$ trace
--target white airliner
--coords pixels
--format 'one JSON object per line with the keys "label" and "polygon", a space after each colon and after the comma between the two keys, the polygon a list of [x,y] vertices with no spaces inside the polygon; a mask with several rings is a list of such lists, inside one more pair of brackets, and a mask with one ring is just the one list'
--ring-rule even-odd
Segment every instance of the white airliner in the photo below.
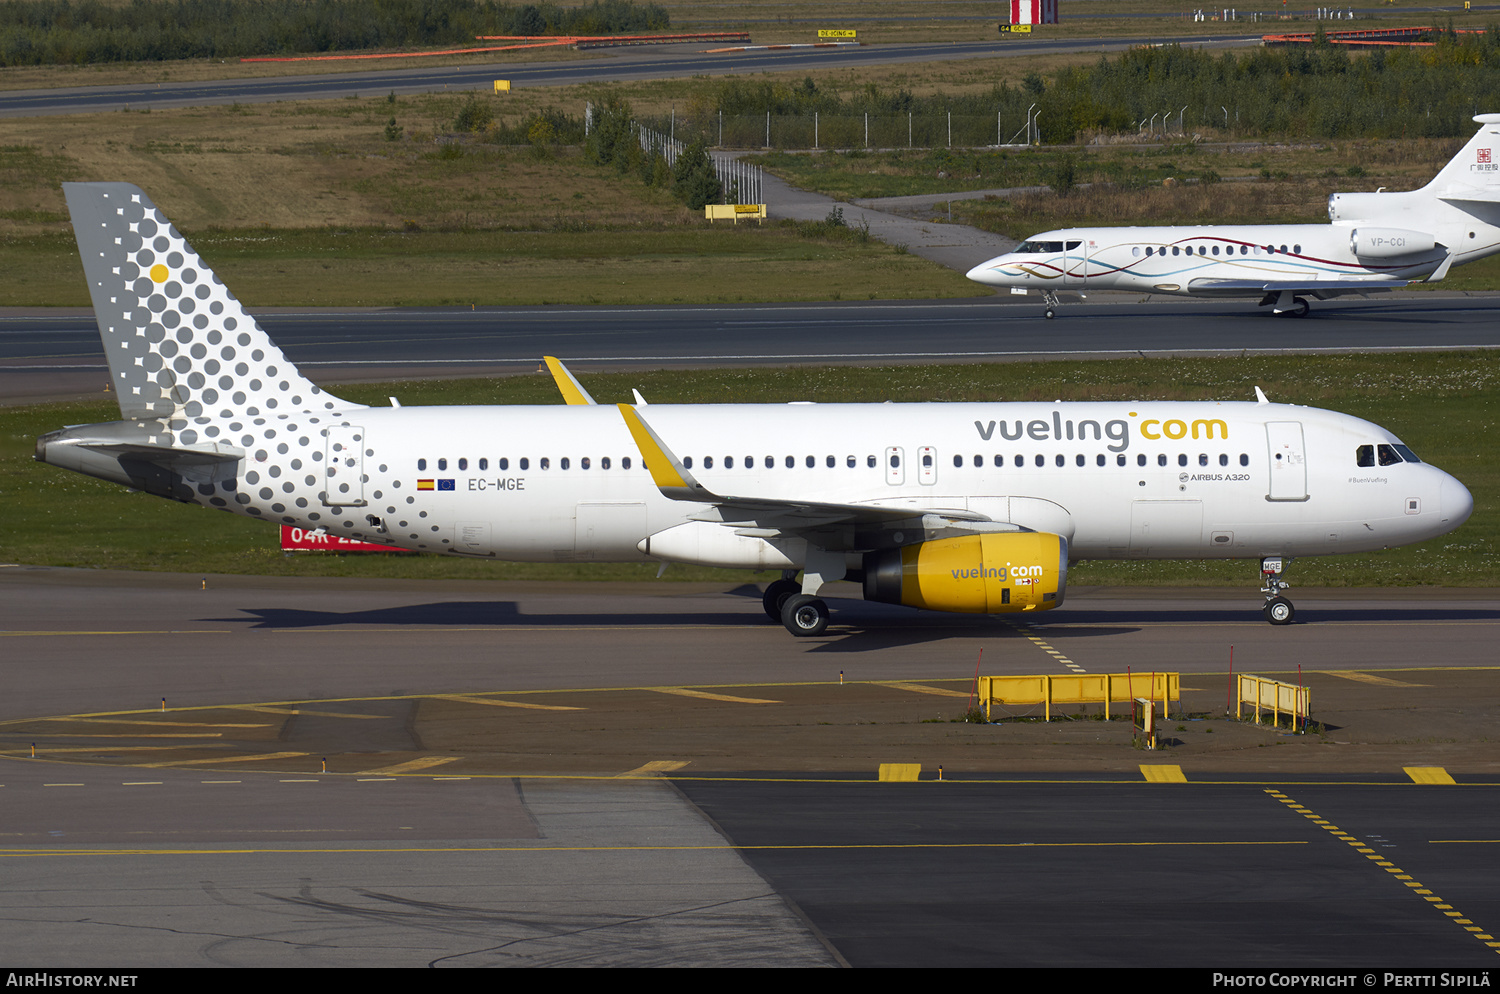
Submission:
{"label": "white airliner", "polygon": [[1322,300],[1344,295],[1383,292],[1416,283],[1441,281],[1451,268],[1500,252],[1500,113],[1473,117],[1482,126],[1468,144],[1422,189],[1407,192],[1335,193],[1328,200],[1329,224],[1118,227],[1064,229],[1033,235],[1011,252],[979,264],[966,274],[971,280],[1021,293],[1039,291],[1044,297],[1046,318],[1054,317],[1059,291],[1116,290],[1200,297],[1252,297],[1278,314],[1307,315],[1307,296]]}
{"label": "white airliner", "polygon": [[131,184],[85,183],[64,186],[123,420],[65,428],[37,438],[36,459],[158,495],[264,520],[433,554],[531,561],[657,561],[781,571],[765,593],[765,611],[797,635],[819,635],[830,620],[820,589],[832,580],[862,580],[866,599],[936,610],[991,613],[1046,610],[1062,603],[1070,559],[1260,559],[1269,621],[1284,625],[1294,617],[1280,574],[1286,557],[1378,550],[1431,538],[1456,529],[1473,510],[1469,491],[1375,424],[1326,410],[1258,402],[1009,403],[710,405],[597,405],[559,361],[548,359],[566,405],[372,409],[331,396],[302,376],[149,199]]}

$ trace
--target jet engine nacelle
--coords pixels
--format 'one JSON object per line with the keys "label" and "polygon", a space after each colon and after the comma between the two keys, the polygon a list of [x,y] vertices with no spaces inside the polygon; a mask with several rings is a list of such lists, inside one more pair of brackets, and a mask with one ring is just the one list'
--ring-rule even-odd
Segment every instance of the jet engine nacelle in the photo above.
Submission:
{"label": "jet engine nacelle", "polygon": [[942,539],[866,554],[864,564],[864,595],[869,600],[948,612],[1003,613],[1051,609],[1062,603],[1065,591],[1068,554],[1068,542],[1059,535],[1039,532],[1007,532]]}
{"label": "jet engine nacelle", "polygon": [[1399,228],[1361,226],[1351,231],[1351,250],[1356,257],[1380,259],[1401,257],[1428,252],[1436,248],[1436,240],[1431,234]]}

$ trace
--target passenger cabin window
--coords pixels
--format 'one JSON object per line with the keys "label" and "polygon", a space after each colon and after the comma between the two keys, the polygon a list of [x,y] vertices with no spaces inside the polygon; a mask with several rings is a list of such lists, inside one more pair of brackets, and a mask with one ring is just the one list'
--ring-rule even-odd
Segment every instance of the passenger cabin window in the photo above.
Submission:
{"label": "passenger cabin window", "polygon": [[438,470],[442,471],[447,469],[447,462],[446,458],[439,458],[437,464]]}
{"label": "passenger cabin window", "polygon": [[417,469],[420,471],[425,471],[427,467],[427,462],[425,458],[419,458],[417,461]]}

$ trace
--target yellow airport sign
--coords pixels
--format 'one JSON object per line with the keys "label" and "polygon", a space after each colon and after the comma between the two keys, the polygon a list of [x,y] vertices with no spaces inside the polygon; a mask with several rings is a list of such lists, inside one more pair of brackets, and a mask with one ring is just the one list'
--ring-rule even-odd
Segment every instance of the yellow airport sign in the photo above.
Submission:
{"label": "yellow airport sign", "polygon": [[1032,25],[1028,24],[1006,24],[1000,26],[1000,33],[1027,34],[1032,32]]}
{"label": "yellow airport sign", "polygon": [[852,39],[856,38],[856,30],[852,29],[820,29],[817,36],[821,39],[828,39],[832,38],[841,39]]}
{"label": "yellow airport sign", "polygon": [[494,80],[494,93],[507,92],[511,90],[511,80]]}

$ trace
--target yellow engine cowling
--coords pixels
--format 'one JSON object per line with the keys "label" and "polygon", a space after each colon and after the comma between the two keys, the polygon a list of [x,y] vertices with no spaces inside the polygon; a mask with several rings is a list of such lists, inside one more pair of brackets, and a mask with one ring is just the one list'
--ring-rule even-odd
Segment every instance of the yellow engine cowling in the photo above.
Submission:
{"label": "yellow engine cowling", "polygon": [[948,612],[999,613],[1046,610],[1061,604],[1065,594],[1068,553],[1067,541],[1059,535],[1036,532],[1006,532],[941,539],[865,555],[864,599]]}

